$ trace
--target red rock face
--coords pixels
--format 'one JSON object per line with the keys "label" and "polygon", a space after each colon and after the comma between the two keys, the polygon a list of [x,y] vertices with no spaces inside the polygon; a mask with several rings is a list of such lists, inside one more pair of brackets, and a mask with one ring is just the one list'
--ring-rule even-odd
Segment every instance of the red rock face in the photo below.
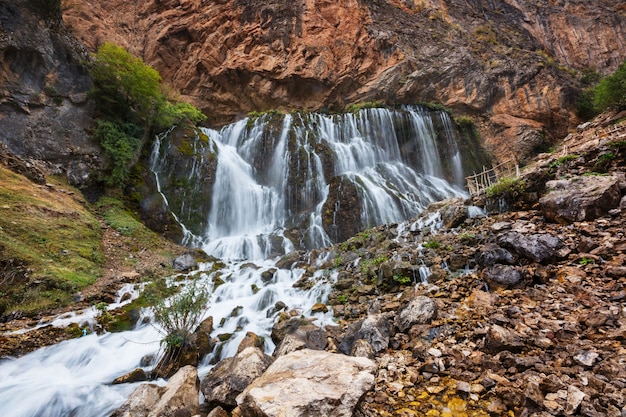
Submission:
{"label": "red rock face", "polygon": [[65,22],[92,50],[105,41],[118,42],[159,70],[165,80],[208,115],[211,123],[223,124],[254,110],[340,110],[350,103],[379,100],[391,103],[441,102],[459,112],[475,115],[486,144],[499,159],[514,158],[520,160],[544,145],[551,136],[558,138],[579,122],[572,116],[582,69],[591,68],[603,73],[611,72],[626,58],[626,12],[612,0],[539,0],[508,0],[501,2],[482,0],[304,0],[299,2],[235,0],[155,0],[149,1],[77,0],[75,6],[65,12]]}

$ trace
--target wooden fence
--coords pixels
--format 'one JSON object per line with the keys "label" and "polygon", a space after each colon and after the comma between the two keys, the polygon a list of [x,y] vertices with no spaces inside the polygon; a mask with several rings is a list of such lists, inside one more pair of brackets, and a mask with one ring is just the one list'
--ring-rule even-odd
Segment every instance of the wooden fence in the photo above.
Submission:
{"label": "wooden fence", "polygon": [[466,177],[467,187],[471,196],[478,195],[484,193],[487,188],[495,184],[502,178],[506,177],[517,178],[519,175],[519,167],[513,160],[509,160],[498,165],[490,169],[483,167],[483,172],[470,176]]}

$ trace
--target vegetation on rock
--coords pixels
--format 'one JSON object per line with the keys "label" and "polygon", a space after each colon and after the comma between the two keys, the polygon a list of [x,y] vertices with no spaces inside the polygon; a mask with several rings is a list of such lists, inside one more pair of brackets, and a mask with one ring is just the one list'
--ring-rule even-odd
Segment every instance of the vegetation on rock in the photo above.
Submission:
{"label": "vegetation on rock", "polygon": [[94,136],[103,147],[112,166],[104,181],[110,187],[121,187],[127,179],[130,168],[137,160],[148,135],[182,122],[198,123],[206,118],[199,110],[188,103],[178,101],[169,96],[158,72],[144,63],[142,59],[133,56],[123,48],[110,43],[105,43],[99,48],[89,69],[94,82],[93,96],[103,117],[98,123]]}

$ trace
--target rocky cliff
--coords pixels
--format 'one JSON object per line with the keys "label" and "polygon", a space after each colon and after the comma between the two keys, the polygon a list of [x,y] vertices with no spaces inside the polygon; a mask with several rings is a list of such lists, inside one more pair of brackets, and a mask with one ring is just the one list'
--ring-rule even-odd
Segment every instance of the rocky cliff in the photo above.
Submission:
{"label": "rocky cliff", "polygon": [[476,118],[486,143],[500,160],[513,157],[521,161],[553,140],[563,137],[578,122],[572,113],[585,69],[610,74],[626,57],[626,7],[612,0],[509,0],[498,2],[487,0],[351,0],[343,2],[308,0],[299,2],[267,1],[260,4],[245,0],[155,0],[143,2],[78,0],[65,14],[66,24],[92,50],[104,41],[113,41],[142,56],[189,99],[205,111],[213,124],[222,124],[250,111],[274,109],[340,110],[350,103],[379,100],[392,104],[435,101]]}
{"label": "rocky cliff", "polygon": [[58,16],[48,12],[45,6],[37,6],[37,2],[25,0],[0,1],[0,141],[6,144],[10,152],[22,158],[44,163],[49,171],[65,174],[73,185],[80,185],[86,182],[93,168],[99,166],[101,159],[99,148],[90,142],[87,130],[92,122],[94,108],[87,95],[92,83],[82,62],[89,57],[87,51],[66,29]]}

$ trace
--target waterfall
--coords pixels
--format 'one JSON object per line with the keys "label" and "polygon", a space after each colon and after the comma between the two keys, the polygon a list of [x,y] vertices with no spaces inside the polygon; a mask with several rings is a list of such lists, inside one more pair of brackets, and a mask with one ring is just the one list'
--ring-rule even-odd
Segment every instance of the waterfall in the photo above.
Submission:
{"label": "waterfall", "polygon": [[[206,226],[201,228],[185,224],[184,213],[174,213],[185,229],[194,235],[187,241],[196,243],[213,256],[229,259],[263,259],[284,254],[294,249],[313,249],[340,241],[365,228],[391,222],[398,222],[415,216],[431,202],[462,194],[463,175],[455,131],[446,112],[432,112],[413,106],[394,110],[378,108],[340,115],[298,113],[283,115],[264,115],[255,119],[245,119],[218,130],[202,129],[218,159],[213,183],[204,186],[212,191],[207,192],[197,188],[206,174],[192,166],[189,182],[193,186],[185,193],[210,193],[210,202],[205,208]],[[155,175],[162,178],[170,175],[155,164]],[[443,132],[437,132],[433,118],[443,127]],[[154,147],[168,146],[166,141],[158,141]],[[153,154],[166,156],[168,152],[155,150]]]}
{"label": "waterfall", "polygon": [[[264,115],[255,119],[245,119],[218,130],[204,129],[179,133],[177,146],[173,146],[174,129],[156,138],[150,162],[159,196],[183,228],[185,244],[201,247],[208,253],[224,260],[223,268],[211,263],[202,264],[187,277],[210,289],[212,296],[204,316],[212,316],[216,325],[211,337],[230,335],[199,367],[201,377],[207,373],[213,361],[233,355],[246,332],[251,331],[265,337],[266,351],[271,352],[274,347],[270,337],[271,328],[280,313],[275,306],[279,300],[300,316],[315,316],[317,325],[331,325],[332,312],[312,314],[312,305],[325,301],[336,274],[320,269],[310,278],[316,285],[308,291],[294,288],[293,283],[303,278],[306,272],[299,268],[277,268],[274,258],[298,248],[307,249],[324,247],[344,239],[368,226],[407,220],[399,229],[399,236],[420,227],[434,227],[437,218],[422,224],[407,222],[433,201],[464,194],[459,181],[462,177],[455,134],[447,113],[431,113],[419,106],[398,109],[369,109],[346,115],[307,114]],[[16,417],[51,416],[106,417],[128,397],[138,384],[110,385],[113,379],[138,367],[145,356],[157,354],[161,336],[152,325],[141,321],[133,331],[100,335],[92,334],[44,348],[19,358],[0,360],[0,415]],[[82,326],[95,316],[92,312],[62,319],[65,323],[72,318]],[[425,280],[429,272],[423,264],[419,271],[421,281]],[[447,126],[443,134],[436,131],[435,124]],[[446,156],[452,156],[452,162],[442,163]],[[317,254],[320,263],[325,254]]]}

